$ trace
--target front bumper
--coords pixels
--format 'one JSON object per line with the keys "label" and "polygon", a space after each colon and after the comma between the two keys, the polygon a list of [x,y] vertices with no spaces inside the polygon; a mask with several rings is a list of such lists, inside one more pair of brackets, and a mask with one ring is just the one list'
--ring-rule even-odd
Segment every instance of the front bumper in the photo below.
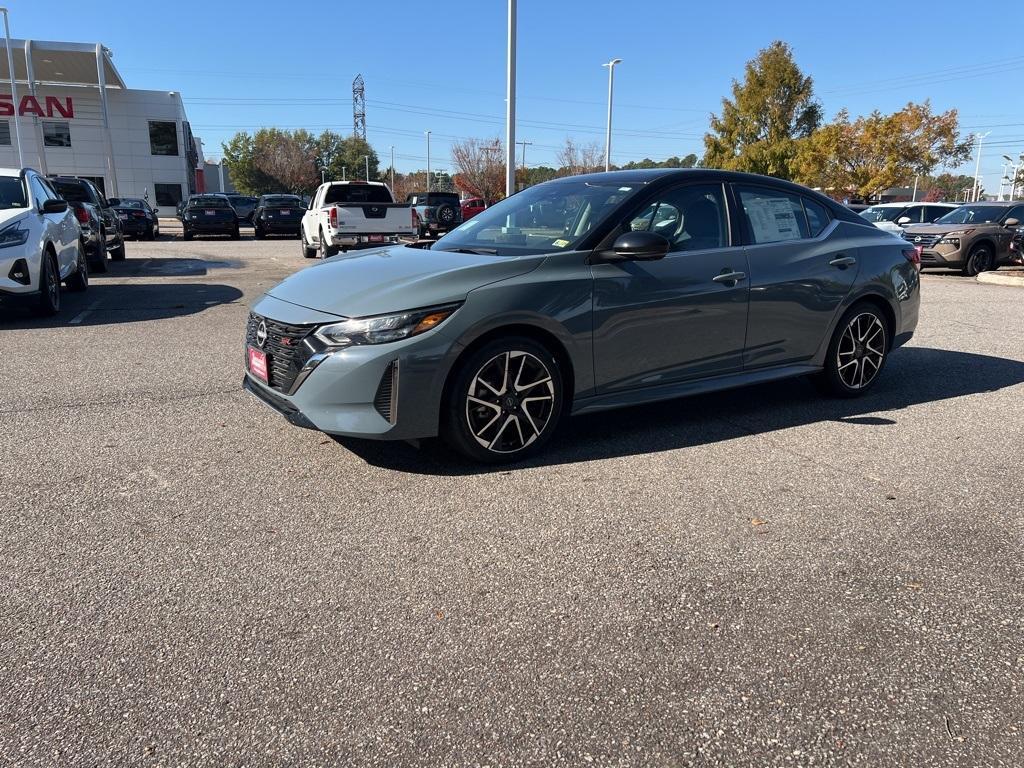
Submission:
{"label": "front bumper", "polygon": [[921,257],[921,267],[928,267],[937,268],[950,267],[948,268],[961,267],[965,262],[965,257],[962,252],[962,249],[943,245],[944,246],[933,247],[922,250]]}
{"label": "front bumper", "polygon": [[[6,306],[18,304],[22,298],[27,298],[38,295],[41,266],[39,253],[32,253],[30,248],[26,244],[3,249],[0,249],[0,303]],[[29,280],[27,285],[12,278],[11,274],[16,263],[23,259],[27,269]]]}
{"label": "front bumper", "polygon": [[[327,351],[288,394],[273,388],[246,371],[244,387],[295,425],[337,435],[386,440],[421,439],[437,435],[444,379],[459,350],[452,340],[434,330],[409,339],[386,344],[354,346]],[[252,308],[255,315],[291,325],[314,326],[339,319],[266,296]]]}

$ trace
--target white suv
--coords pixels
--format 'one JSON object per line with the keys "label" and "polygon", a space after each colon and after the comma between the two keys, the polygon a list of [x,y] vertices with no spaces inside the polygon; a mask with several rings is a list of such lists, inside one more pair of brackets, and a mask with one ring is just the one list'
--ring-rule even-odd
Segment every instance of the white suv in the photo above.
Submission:
{"label": "white suv", "polygon": [[897,202],[899,203],[884,203],[873,205],[862,211],[859,215],[879,228],[901,237],[905,226],[913,224],[930,223],[960,206],[959,204],[941,203]]}
{"label": "white suv", "polygon": [[67,202],[60,198],[46,179],[31,169],[0,169],[0,307],[26,302],[33,305],[41,315],[54,315],[59,311],[62,280],[71,291],[85,291],[88,286],[88,275],[84,245],[79,225]]}

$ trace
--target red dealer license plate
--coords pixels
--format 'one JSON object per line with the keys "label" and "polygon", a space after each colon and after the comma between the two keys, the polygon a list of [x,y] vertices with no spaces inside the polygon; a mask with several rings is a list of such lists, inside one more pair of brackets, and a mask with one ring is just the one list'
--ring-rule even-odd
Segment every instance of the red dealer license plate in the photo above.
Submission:
{"label": "red dealer license plate", "polygon": [[384,236],[380,234],[371,234],[368,238],[368,242],[383,242]]}
{"label": "red dealer license plate", "polygon": [[280,215],[291,215],[291,210],[289,209],[281,209],[280,213],[282,214]]}
{"label": "red dealer license plate", "polygon": [[267,358],[266,353],[260,350],[251,346],[247,348],[248,352],[248,367],[250,372],[256,377],[269,384]]}
{"label": "red dealer license plate", "polygon": [[205,215],[209,216],[213,216],[217,213],[213,210],[204,210]]}

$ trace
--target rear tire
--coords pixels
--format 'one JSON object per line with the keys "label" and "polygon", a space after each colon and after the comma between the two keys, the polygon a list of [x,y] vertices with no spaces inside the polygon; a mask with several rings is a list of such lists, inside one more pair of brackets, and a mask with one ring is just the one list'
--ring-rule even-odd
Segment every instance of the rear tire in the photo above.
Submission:
{"label": "rear tire", "polygon": [[108,270],[108,253],[106,243],[105,236],[101,233],[97,247],[97,253],[90,265],[91,270],[96,273],[106,273]]}
{"label": "rear tire", "polygon": [[123,261],[126,257],[124,236],[122,234],[119,238],[117,246],[110,250],[111,259],[115,261]]}
{"label": "rear tire", "polygon": [[236,227],[232,232],[230,236],[232,240],[239,240],[240,238],[240,231],[238,227]]}
{"label": "rear tire", "polygon": [[477,462],[492,464],[519,461],[540,450],[550,439],[559,422],[564,404],[563,375],[555,358],[547,348],[527,337],[510,336],[492,341],[473,352],[457,366],[450,379],[442,409],[441,435],[444,440],[455,451]]}
{"label": "rear tire", "polygon": [[85,248],[84,243],[80,241],[76,262],[76,271],[66,279],[66,285],[69,291],[74,292],[85,292],[88,288],[88,267],[87,260],[85,256]]}
{"label": "rear tire", "polygon": [[41,268],[40,281],[40,295],[36,310],[37,314],[44,317],[57,315],[60,308],[60,285],[59,272],[55,258],[50,252],[44,252]]}
{"label": "rear tire", "polygon": [[845,313],[837,325],[827,351],[824,370],[817,378],[825,393],[844,398],[850,398],[862,396],[877,382],[890,350],[892,333],[887,319],[878,307],[868,301],[855,304]]}
{"label": "rear tire", "polygon": [[435,210],[435,217],[439,224],[446,228],[450,228],[454,222],[456,217],[455,209],[450,204],[444,203]]}
{"label": "rear tire", "polygon": [[155,233],[154,228],[151,224],[147,229],[144,234],[143,239],[150,241],[155,240]]}
{"label": "rear tire", "polygon": [[319,243],[319,252],[320,258],[325,259],[329,258],[337,254],[339,251],[338,247],[328,245],[322,229],[319,232],[320,245]]}
{"label": "rear tire", "polygon": [[193,236],[191,232],[187,230],[183,230],[183,240],[188,241],[192,240]]}
{"label": "rear tire", "polygon": [[982,272],[991,270],[995,268],[995,257],[990,247],[984,244],[979,244],[973,248],[966,263],[962,269],[962,273],[966,276],[975,276]]}
{"label": "rear tire", "polygon": [[300,246],[303,257],[309,259],[316,258],[317,254],[317,249],[309,246],[305,238],[304,230],[300,227],[299,237],[300,235]]}
{"label": "rear tire", "polygon": [[265,239],[265,234],[260,227],[256,226],[254,229],[254,239]]}

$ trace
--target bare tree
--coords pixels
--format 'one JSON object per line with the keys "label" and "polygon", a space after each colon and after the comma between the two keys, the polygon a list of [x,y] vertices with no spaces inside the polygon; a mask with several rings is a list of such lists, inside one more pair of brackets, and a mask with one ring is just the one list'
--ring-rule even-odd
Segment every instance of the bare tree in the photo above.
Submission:
{"label": "bare tree", "polygon": [[583,145],[577,145],[571,137],[567,137],[564,147],[557,151],[556,157],[559,165],[558,176],[568,176],[597,171],[603,168],[603,154],[598,144],[594,143]]}
{"label": "bare tree", "polygon": [[504,197],[505,181],[504,151],[501,140],[497,138],[489,141],[473,138],[453,143],[451,153],[452,163],[456,173],[454,181],[458,188],[472,195],[481,197],[491,203]]}

